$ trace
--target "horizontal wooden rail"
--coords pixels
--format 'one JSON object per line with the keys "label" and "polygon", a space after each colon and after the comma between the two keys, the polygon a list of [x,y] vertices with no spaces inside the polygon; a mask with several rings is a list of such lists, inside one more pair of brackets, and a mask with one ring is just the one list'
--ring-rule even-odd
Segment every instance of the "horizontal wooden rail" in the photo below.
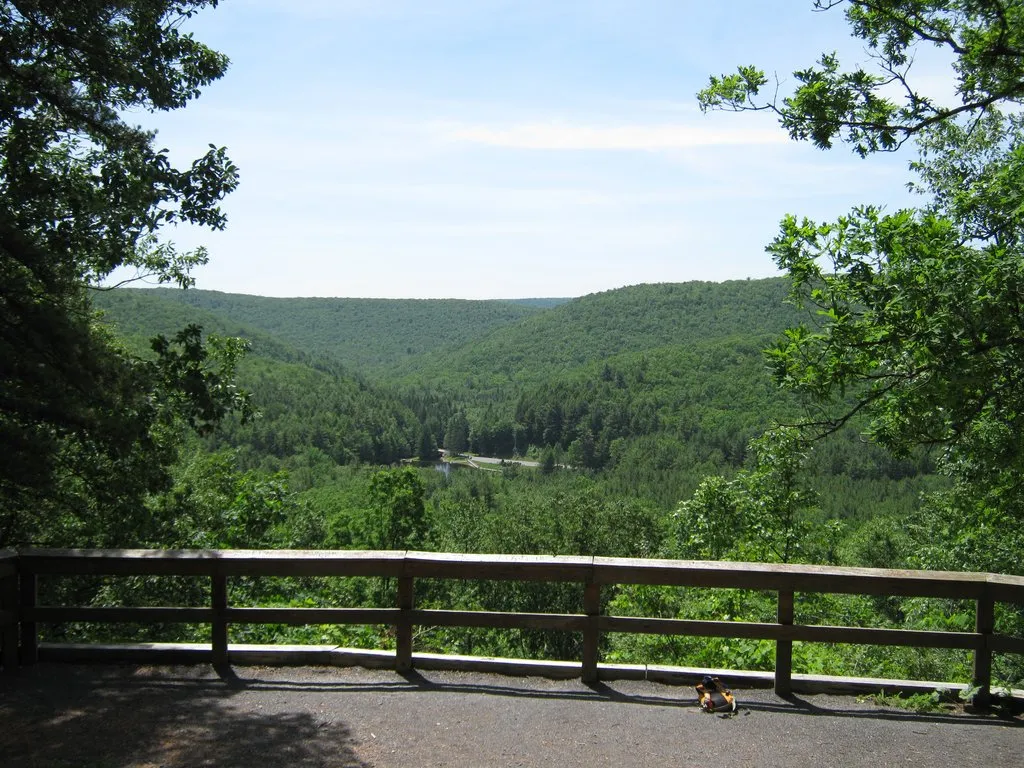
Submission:
{"label": "horizontal wooden rail", "polygon": [[1024,655],[1024,638],[1020,637],[1013,637],[993,634],[990,638],[991,651],[999,653],[1012,653]]}
{"label": "horizontal wooden rail", "polygon": [[[980,688],[979,698],[988,698],[992,653],[1024,653],[1024,639],[994,634],[994,604],[1002,602],[1024,604],[1024,578],[1018,576],[754,563],[650,560],[590,557],[353,551],[147,550],[28,550],[0,553],[0,624],[4,667],[33,662],[38,656],[37,624],[67,622],[194,623],[211,625],[210,661],[221,664],[229,659],[228,626],[232,624],[382,624],[396,627],[395,668],[412,668],[414,627],[462,627],[569,631],[583,634],[581,673],[585,680],[597,680],[600,637],[607,632],[759,639],[776,642],[775,688],[782,694],[792,690],[792,642],[841,643],[970,650],[975,656],[973,684]],[[798,593],[832,593],[921,597],[972,600],[977,604],[976,632],[952,632],[794,624],[794,595]],[[713,621],[600,615],[601,589],[626,584],[745,589],[778,593],[778,622]],[[141,575],[208,578],[211,598],[208,607],[85,607],[36,605],[37,579],[84,575],[126,576]],[[415,579],[577,583],[581,586],[583,614],[519,613],[415,608]],[[260,576],[398,579],[398,605],[391,608],[322,607],[313,608],[229,606],[228,578]]]}
{"label": "horizontal wooden rail", "polygon": [[39,549],[22,551],[18,557],[19,573],[55,575],[136,575],[209,576],[215,574],[230,576],[279,576],[300,577],[323,576],[351,576],[396,577],[402,574],[407,558],[403,551],[268,550],[66,550]]}
{"label": "horizontal wooden rail", "polygon": [[213,610],[209,608],[163,607],[42,607],[38,606],[22,610],[23,620],[35,623],[89,622],[108,623],[211,623],[215,616]]}
{"label": "horizontal wooden rail", "polygon": [[[980,599],[990,588],[991,574],[920,571],[802,565],[726,562],[635,560],[595,557],[594,562],[594,582],[601,584],[639,584],[669,586],[731,588],[773,591],[784,591],[965,599]],[[1018,577],[1001,577],[1009,590],[1019,600],[1022,579]]]}
{"label": "horizontal wooden rail", "polygon": [[708,621],[638,618],[633,617],[602,617],[599,623],[602,632],[622,632],[667,635],[676,635],[834,643],[839,643],[961,649],[976,649],[982,642],[984,636],[973,633],[823,626],[791,625],[729,621]]}
{"label": "horizontal wooden rail", "polygon": [[474,611],[456,611],[436,610],[413,610],[410,615],[414,624],[424,626],[466,627],[512,629],[531,629],[573,631],[584,631],[587,626],[587,617],[573,614],[525,613]]}
{"label": "horizontal wooden rail", "polygon": [[[428,553],[424,552],[337,550],[38,550],[26,550],[7,559],[16,561],[19,572],[52,575],[151,575],[206,576],[217,573],[227,576],[359,576],[536,581],[592,583],[605,585],[636,584],[873,595],[974,599],[990,594],[996,601],[1019,602],[1024,585],[1024,577],[976,573],[901,570],[782,564],[627,559],[623,558]],[[0,559],[0,576],[5,562]]]}
{"label": "horizontal wooden rail", "polygon": [[330,609],[308,608],[229,608],[225,612],[226,622],[233,624],[285,624],[290,625],[335,624],[347,625],[364,624],[396,624],[399,617],[399,610],[395,608],[336,608]]}

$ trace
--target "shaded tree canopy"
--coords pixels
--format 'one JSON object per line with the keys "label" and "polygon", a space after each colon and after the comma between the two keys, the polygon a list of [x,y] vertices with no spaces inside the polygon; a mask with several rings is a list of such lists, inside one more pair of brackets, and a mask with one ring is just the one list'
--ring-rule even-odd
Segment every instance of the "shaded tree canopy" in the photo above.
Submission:
{"label": "shaded tree canopy", "polygon": [[88,296],[116,269],[124,267],[160,281],[190,286],[189,269],[207,259],[204,250],[182,253],[158,236],[163,225],[185,223],[221,229],[226,220],[217,203],[237,185],[237,171],[222,148],[213,148],[182,171],[173,166],[166,150],[158,149],[155,134],[125,120],[132,114],[181,108],[224,73],[228,60],[179,30],[183,22],[211,2],[156,0],[111,1],[9,0],[0,3],[0,355],[0,433],[8,460],[0,471],[0,544],[38,535],[38,526],[27,519],[55,508],[82,522],[165,481],[161,471],[173,454],[171,422],[179,418],[196,426],[210,425],[231,408],[244,407],[244,397],[229,385],[240,346],[226,342],[217,350],[202,345],[197,328],[154,343],[154,360],[133,358],[96,325]]}
{"label": "shaded tree canopy", "polygon": [[[956,485],[935,507],[951,510],[947,521],[984,520],[990,510],[1019,510],[1024,453],[1019,436],[1024,425],[1024,259],[1021,240],[1024,146],[1019,104],[1024,97],[1024,3],[1014,0],[851,0],[845,3],[817,0],[815,8],[844,7],[853,35],[864,41],[873,69],[843,69],[835,55],[824,55],[816,66],[795,73],[797,90],[781,100],[758,100],[768,81],[761,70],[744,66],[734,75],[715,77],[699,97],[704,108],[774,110],[791,136],[827,148],[840,139],[861,155],[895,149],[912,138],[920,154],[913,164],[924,203],[916,209],[891,212],[866,204],[833,222],[819,223],[788,215],[769,250],[791,279],[793,300],[811,311],[806,322],[789,330],[768,356],[778,382],[807,396],[817,409],[808,426],[828,433],[859,413],[868,417],[872,436],[899,454],[921,445],[941,447],[944,468]],[[949,53],[958,102],[943,105],[914,83],[914,51],[936,45]],[[959,556],[979,567],[1014,567],[990,562],[980,546]],[[1012,512],[996,521],[1008,533],[1015,531]],[[954,540],[961,534],[945,526]]]}

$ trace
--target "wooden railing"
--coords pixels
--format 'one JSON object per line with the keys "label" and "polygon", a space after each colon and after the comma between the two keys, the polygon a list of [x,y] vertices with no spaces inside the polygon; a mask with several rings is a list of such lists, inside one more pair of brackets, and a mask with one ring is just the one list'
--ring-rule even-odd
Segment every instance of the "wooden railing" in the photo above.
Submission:
{"label": "wooden railing", "polygon": [[[1000,635],[993,632],[996,603],[1024,604],[1024,576],[725,562],[641,560],[611,558],[347,551],[141,550],[25,550],[0,554],[0,634],[4,667],[32,664],[40,658],[37,624],[69,622],[177,622],[211,624],[211,642],[199,657],[218,665],[229,663],[228,625],[233,624],[382,624],[395,626],[397,642],[392,665],[401,672],[413,668],[413,627],[430,626],[557,630],[582,632],[581,679],[598,680],[600,637],[608,632],[762,639],[776,642],[774,688],[782,696],[793,691],[792,650],[793,641],[961,649],[973,652],[973,683],[982,702],[989,696],[993,652],[1024,654],[1024,638]],[[834,593],[971,600],[976,604],[975,632],[931,631],[794,624],[794,593]],[[776,591],[778,598],[776,623],[669,619],[601,615],[601,590],[627,584]],[[37,605],[39,577],[78,575],[149,575],[209,577],[211,598],[209,607],[78,607]],[[244,576],[309,577],[381,577],[397,579],[397,605],[392,608],[271,608],[231,606],[228,600],[228,578]],[[520,613],[416,609],[415,579],[435,579],[578,583],[583,591],[583,614]]]}

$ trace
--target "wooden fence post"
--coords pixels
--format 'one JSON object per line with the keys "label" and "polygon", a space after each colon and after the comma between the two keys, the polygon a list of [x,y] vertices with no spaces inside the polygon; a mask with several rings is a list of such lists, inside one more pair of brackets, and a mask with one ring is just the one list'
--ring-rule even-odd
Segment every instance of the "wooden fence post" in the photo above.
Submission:
{"label": "wooden fence post", "polygon": [[[792,692],[792,641],[777,639],[776,644],[776,652],[774,686],[775,693],[779,696],[789,696]],[[779,624],[783,626],[792,626],[794,621],[794,592],[790,590],[779,590],[777,615]]]}
{"label": "wooden fence post", "polygon": [[407,672],[412,669],[413,629],[411,615],[414,605],[414,584],[412,576],[403,575],[398,578],[398,607],[400,612],[396,628],[396,670],[400,672]]}
{"label": "wooden fence post", "polygon": [[588,617],[583,636],[582,681],[587,684],[597,682],[598,678],[599,645],[600,637],[599,623],[600,607],[600,584],[587,583],[584,589],[584,613]]}
{"label": "wooden fence post", "polygon": [[35,573],[21,572],[19,578],[20,587],[19,612],[21,618],[20,627],[20,663],[26,666],[34,664],[38,661],[38,640],[37,625],[35,621],[28,621],[24,619],[25,612],[36,607],[38,591],[37,586],[37,577]]}
{"label": "wooden fence post", "polygon": [[9,674],[14,672],[18,666],[18,638],[19,628],[18,587],[18,575],[15,570],[5,575],[0,583],[0,610],[9,616],[11,622],[2,626],[2,636],[0,640],[2,644],[2,662],[5,672]]}
{"label": "wooden fence post", "polygon": [[977,646],[974,651],[973,678],[972,685],[978,689],[973,698],[973,704],[978,707],[986,707],[990,704],[991,694],[991,676],[992,658],[991,643],[994,630],[994,600],[987,594],[977,600],[976,617],[976,632],[980,635]]}
{"label": "wooden fence post", "polygon": [[227,590],[227,577],[221,573],[212,573],[211,578],[211,606],[214,615],[211,627],[212,664],[216,667],[223,667],[228,665],[228,627],[226,617],[228,603]]}

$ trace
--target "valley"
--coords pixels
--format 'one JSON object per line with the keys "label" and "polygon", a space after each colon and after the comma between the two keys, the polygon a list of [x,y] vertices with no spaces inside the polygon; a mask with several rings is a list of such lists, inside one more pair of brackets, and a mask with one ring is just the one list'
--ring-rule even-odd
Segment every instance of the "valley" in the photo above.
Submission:
{"label": "valley", "polygon": [[[256,418],[229,416],[211,433],[191,436],[182,446],[165,492],[148,497],[142,517],[118,520],[100,512],[95,523],[58,531],[65,545],[217,548],[370,549],[794,562],[883,567],[949,567],[948,550],[932,524],[926,499],[947,486],[928,452],[894,458],[864,438],[856,422],[826,439],[804,441],[792,427],[810,412],[771,380],[764,353],[786,328],[807,320],[787,303],[785,281],[771,279],[715,284],[642,285],[544,305],[501,302],[265,299],[205,292],[121,289],[96,295],[95,304],[122,343],[144,355],[148,338],[197,322],[215,345],[218,334],[242,337],[251,348],[237,367],[237,386],[250,392]],[[775,611],[773,598],[753,591],[621,587],[602,608],[613,614],[716,619],[724,615],[758,621]],[[609,637],[605,658],[758,669],[771,667],[771,643],[635,636]],[[794,669],[829,668],[851,674],[956,678],[968,661],[959,651],[936,651],[922,656],[889,647],[849,654],[817,644],[796,652]],[[392,602],[394,585],[371,580],[315,581],[252,580],[235,583],[232,600],[263,605],[382,605]],[[436,628],[419,637],[419,647],[440,652],[552,658],[573,658],[580,641],[570,634],[524,630],[510,633]],[[525,612],[577,612],[580,596],[560,585],[467,583],[417,595],[418,602]],[[924,627],[964,615],[943,601],[893,600],[881,605],[867,598],[811,596],[798,601],[798,611]],[[317,626],[234,629],[239,642],[313,642],[372,648],[390,642],[374,627]],[[472,469],[438,472],[432,467],[440,453],[486,456]],[[192,632],[169,629],[127,638],[188,640]],[[57,639],[82,637],[70,626]],[[81,584],[86,603],[99,597]]]}

